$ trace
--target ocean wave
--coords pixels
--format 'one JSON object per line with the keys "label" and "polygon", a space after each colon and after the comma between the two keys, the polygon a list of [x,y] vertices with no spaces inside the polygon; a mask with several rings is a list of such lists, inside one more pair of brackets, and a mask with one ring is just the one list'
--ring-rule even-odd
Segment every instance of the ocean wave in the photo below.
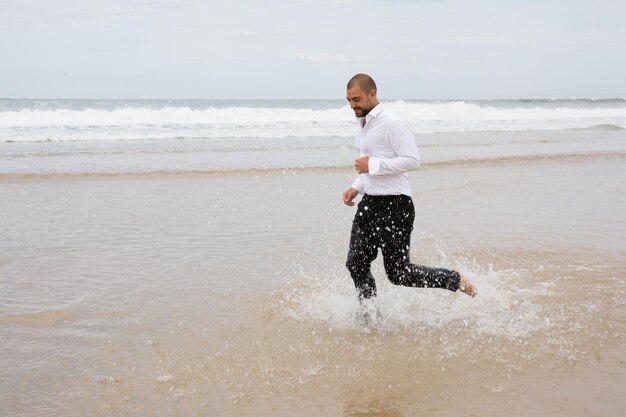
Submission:
{"label": "ocean wave", "polygon": [[433,130],[426,133],[445,132],[482,131],[516,131],[557,130],[592,127],[599,125],[612,125],[620,127],[626,127],[626,106],[610,107],[540,106],[535,103],[531,106],[501,107],[464,102],[416,103],[397,101],[389,103],[390,107],[414,125],[428,126]]}
{"label": "ocean wave", "polygon": [[[349,107],[335,104],[330,108],[266,107],[243,106],[194,108],[189,106],[149,107],[92,108],[78,109],[58,108],[52,109],[26,108],[0,111],[0,141],[5,142],[141,140],[166,139],[225,139],[256,138],[261,139],[319,137],[348,137],[354,133],[354,116]],[[388,106],[407,120],[416,134],[468,132],[548,131],[571,129],[602,128],[609,129],[626,129],[626,104],[620,101],[594,103],[588,100],[583,102],[558,101],[470,102],[463,101],[419,102],[397,100],[388,102]]]}
{"label": "ocean wave", "polygon": [[303,109],[236,107],[197,109],[186,107],[168,107],[160,109],[146,108],[129,108],[107,110],[97,109],[73,110],[64,109],[48,110],[34,110],[28,109],[0,112],[0,126],[17,127],[56,126],[85,126],[89,127],[126,126],[154,126],[171,127],[177,125],[229,125],[238,126],[280,123],[308,122],[315,123],[346,121],[350,121],[350,112],[347,107],[343,108],[325,110]]}

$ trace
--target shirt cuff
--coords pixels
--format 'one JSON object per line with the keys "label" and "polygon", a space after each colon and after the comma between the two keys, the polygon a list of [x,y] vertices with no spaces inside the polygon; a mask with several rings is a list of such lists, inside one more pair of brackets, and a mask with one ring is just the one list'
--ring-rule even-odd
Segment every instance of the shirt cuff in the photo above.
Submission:
{"label": "shirt cuff", "polygon": [[368,173],[371,175],[376,175],[379,173],[380,169],[380,162],[381,162],[380,158],[372,157],[370,157],[368,163]]}
{"label": "shirt cuff", "polygon": [[359,194],[364,194],[364,182],[362,176],[364,174],[360,174],[353,183],[352,185],[352,189],[353,188],[359,192]]}

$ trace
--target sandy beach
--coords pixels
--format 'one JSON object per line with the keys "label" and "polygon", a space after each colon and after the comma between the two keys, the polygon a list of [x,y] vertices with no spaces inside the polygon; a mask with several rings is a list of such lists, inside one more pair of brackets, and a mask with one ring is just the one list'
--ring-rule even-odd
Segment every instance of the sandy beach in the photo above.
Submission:
{"label": "sandy beach", "polygon": [[411,178],[417,215],[411,251],[412,262],[460,268],[475,280],[481,294],[475,299],[445,291],[394,287],[386,280],[380,259],[375,262],[381,318],[372,328],[362,328],[353,320],[357,305],[352,284],[344,265],[353,210],[342,205],[340,195],[353,174],[347,169],[260,170],[247,172],[194,174],[7,176],[0,179],[1,231],[0,414],[9,416],[118,415],[255,416],[259,415],[476,416],[620,416],[625,408],[625,323],[626,158],[619,154],[566,156],[442,164],[424,167]]}
{"label": "sandy beach", "polygon": [[[621,417],[626,415],[626,61],[626,1],[588,1],[208,1],[154,0],[92,1],[13,0],[0,2],[0,401],[0,417]],[[388,280],[381,252],[367,271],[375,246],[385,250]]]}

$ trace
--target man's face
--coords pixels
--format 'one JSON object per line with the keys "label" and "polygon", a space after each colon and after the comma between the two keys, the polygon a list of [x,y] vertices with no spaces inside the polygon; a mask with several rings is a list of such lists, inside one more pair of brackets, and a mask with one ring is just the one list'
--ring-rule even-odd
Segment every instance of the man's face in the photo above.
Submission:
{"label": "man's face", "polygon": [[351,107],[355,113],[356,117],[365,117],[378,103],[376,97],[376,90],[372,90],[368,93],[365,93],[358,84],[354,84],[351,88],[347,90],[347,93],[346,97]]}

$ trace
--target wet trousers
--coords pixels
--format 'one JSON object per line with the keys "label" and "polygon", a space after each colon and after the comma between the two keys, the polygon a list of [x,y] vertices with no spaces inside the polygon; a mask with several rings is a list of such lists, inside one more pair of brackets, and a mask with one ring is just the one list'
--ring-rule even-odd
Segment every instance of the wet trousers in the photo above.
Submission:
{"label": "wet trousers", "polygon": [[352,227],[347,261],[346,265],[352,277],[360,299],[375,297],[377,292],[375,280],[370,270],[371,264],[377,256],[379,247],[382,253],[386,275],[393,284],[412,287],[442,288],[455,291],[459,288],[460,276],[458,272],[442,268],[433,268],[410,263],[409,255],[411,234],[415,215],[415,210],[411,197],[405,195],[371,196],[366,194],[358,205]]}

